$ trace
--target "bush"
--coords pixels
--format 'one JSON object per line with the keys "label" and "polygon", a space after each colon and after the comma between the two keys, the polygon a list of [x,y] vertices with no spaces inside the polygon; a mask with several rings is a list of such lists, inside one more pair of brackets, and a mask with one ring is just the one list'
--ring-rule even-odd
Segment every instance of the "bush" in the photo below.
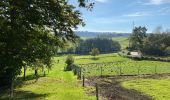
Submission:
{"label": "bush", "polygon": [[166,48],[165,51],[167,55],[170,55],[170,46]]}
{"label": "bush", "polygon": [[98,48],[93,48],[90,53],[91,55],[95,57],[95,56],[99,55],[100,51],[99,52]]}
{"label": "bush", "polygon": [[65,63],[67,64],[66,69],[64,70],[68,71],[71,71],[74,63],[74,58],[73,57],[69,55],[67,58]]}

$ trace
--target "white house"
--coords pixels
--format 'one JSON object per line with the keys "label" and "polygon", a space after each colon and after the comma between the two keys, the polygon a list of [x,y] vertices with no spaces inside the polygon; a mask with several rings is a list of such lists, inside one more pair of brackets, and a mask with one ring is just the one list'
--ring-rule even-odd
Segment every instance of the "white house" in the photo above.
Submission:
{"label": "white house", "polygon": [[142,53],[140,52],[130,52],[130,56],[133,57],[140,57],[138,58],[142,57]]}

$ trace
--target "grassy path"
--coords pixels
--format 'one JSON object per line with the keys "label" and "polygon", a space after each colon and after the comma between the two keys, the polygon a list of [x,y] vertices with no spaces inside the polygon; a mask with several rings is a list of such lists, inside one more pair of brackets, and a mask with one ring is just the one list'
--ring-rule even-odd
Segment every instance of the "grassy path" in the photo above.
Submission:
{"label": "grassy path", "polygon": [[[35,79],[32,79],[30,78],[33,71],[28,71],[29,74],[27,79],[30,79],[22,83],[22,85],[18,85],[16,89],[15,88],[14,100],[35,100],[95,100],[95,97],[87,96],[80,84],[79,85],[75,76],[74,76],[72,72],[64,72],[63,70],[65,65],[64,60],[65,62],[65,57],[57,57],[53,60],[57,61],[57,59],[60,59],[60,63],[54,63],[53,65],[53,69],[46,77],[42,77],[37,80],[39,81],[35,81]],[[0,99],[8,100],[7,93],[6,95],[0,96]]]}

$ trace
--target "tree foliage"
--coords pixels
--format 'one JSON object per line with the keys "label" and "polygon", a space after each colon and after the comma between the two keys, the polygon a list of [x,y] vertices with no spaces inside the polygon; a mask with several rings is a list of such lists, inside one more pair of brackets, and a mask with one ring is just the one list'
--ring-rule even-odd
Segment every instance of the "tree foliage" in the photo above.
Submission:
{"label": "tree foliage", "polygon": [[130,40],[130,44],[131,44],[129,48],[131,50],[140,50],[143,54],[148,55],[164,56],[169,55],[170,38],[170,32],[166,31],[168,32],[163,32],[161,31],[161,27],[157,27],[154,31],[156,33],[146,34],[147,29],[144,27],[139,26],[141,27],[136,27],[133,31],[133,32],[129,39]]}
{"label": "tree foliage", "polygon": [[140,27],[136,27],[134,28],[132,33],[130,37],[129,36],[130,46],[129,48],[134,49],[138,49],[142,48],[143,41],[146,36],[146,31],[148,30],[144,27],[138,26]]}
{"label": "tree foliage", "polygon": [[74,58],[73,57],[69,55],[67,58],[65,64],[66,62],[67,66],[65,70],[68,71],[72,70],[72,69],[74,62]]}
{"label": "tree foliage", "polygon": [[[51,57],[55,54],[57,48],[62,46],[67,41],[75,42],[77,37],[74,33],[73,29],[77,28],[78,25],[85,25],[81,17],[81,13],[77,10],[75,6],[68,3],[68,0],[1,0],[0,3],[0,69],[1,67],[0,74],[0,86],[8,85],[12,83],[12,82],[18,74],[20,74],[22,67],[27,65],[31,66],[32,65],[34,66],[37,61],[41,62],[50,68]],[[93,4],[88,2],[87,0],[78,0],[80,7],[84,7],[88,9],[92,8]]]}
{"label": "tree foliage", "polygon": [[146,37],[148,38],[145,38],[144,43],[144,45],[142,49],[141,50],[144,54],[151,55],[164,56],[170,54],[168,53],[169,49],[168,51],[170,44],[170,34],[168,33],[162,33],[160,34],[150,34]]}
{"label": "tree foliage", "polygon": [[96,56],[100,54],[100,50],[99,52],[98,48],[93,48],[90,53],[91,55],[95,57]]}
{"label": "tree foliage", "polygon": [[98,50],[102,53],[108,53],[115,52],[119,51],[121,47],[120,46],[119,42],[111,40],[112,39],[100,38],[91,38],[93,39],[80,40],[77,47],[75,51],[77,54],[89,54],[90,51],[94,48],[98,48]]}

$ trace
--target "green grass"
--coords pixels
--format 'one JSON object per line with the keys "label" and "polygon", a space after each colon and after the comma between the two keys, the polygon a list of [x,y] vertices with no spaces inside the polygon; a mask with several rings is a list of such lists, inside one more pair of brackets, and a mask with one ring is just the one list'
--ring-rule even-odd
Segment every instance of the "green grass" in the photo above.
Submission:
{"label": "green grass", "polygon": [[[33,77],[34,71],[30,69],[27,72],[27,81],[21,81],[21,79],[17,79],[17,84],[15,90],[14,96],[14,100],[22,99],[31,100],[95,100],[95,96],[88,96],[77,80],[77,77],[73,75],[73,73],[69,71],[70,72],[64,72],[63,70],[65,66],[65,62],[66,56],[60,56],[54,58],[53,67],[49,74],[46,75],[46,77],[40,77],[37,82]],[[102,54],[96,57],[99,59],[94,60],[92,56],[88,55],[74,55],[75,60],[75,64],[82,64],[97,63],[116,62],[113,64],[108,65],[104,66],[103,64],[102,75],[118,75],[120,74],[120,70],[119,68],[121,67],[122,74],[127,75],[134,75],[138,74],[138,69],[140,69],[139,74],[154,74],[155,72],[155,65],[157,69],[156,72],[159,73],[170,73],[170,63],[166,62],[152,61],[148,61],[144,60],[140,61],[136,61],[126,58],[121,57],[117,54],[116,53],[113,53],[109,54]],[[122,82],[122,86],[128,89],[133,89],[142,92],[147,95],[152,97],[153,99],[160,100],[166,100],[170,98],[170,93],[168,93],[170,90],[170,78],[166,78],[162,79],[150,79],[126,80]],[[101,71],[100,66],[94,64],[92,65],[87,66],[89,65],[83,67],[84,69],[84,74],[88,76],[97,76],[101,75]],[[5,93],[0,95],[0,99],[9,100],[9,97],[7,92],[3,92]],[[123,63],[115,63],[118,61],[123,61]],[[60,63],[57,63],[58,58],[60,61]],[[38,74],[42,73],[40,70]]]}
{"label": "green grass", "polygon": [[129,44],[128,37],[115,37],[113,38],[112,39],[112,40],[117,41],[120,43],[121,47],[121,49],[122,49],[126,48]]}
{"label": "green grass", "polygon": [[[114,53],[112,54],[106,54],[100,55],[98,56],[98,60],[93,60],[92,58],[94,57],[90,56],[86,55],[87,56],[75,56],[76,61],[74,62],[77,64],[85,64],[87,65],[83,66],[85,75],[90,76],[97,76],[101,75],[101,73],[100,64],[99,66],[95,64],[89,65],[87,64],[92,63],[97,63],[123,61],[123,63],[113,64],[105,66],[103,66],[103,70],[102,75],[116,75],[120,74],[119,71],[119,67],[123,68],[122,69],[122,74],[127,75],[134,75],[138,74],[138,68],[139,70],[139,74],[151,74],[160,73],[158,74],[165,73],[170,73],[170,64],[169,62],[151,61],[144,60],[138,61],[132,60],[127,58],[123,58]],[[154,99],[155,100],[168,100],[170,97],[170,77],[166,78],[165,77],[161,79],[154,78],[156,79],[149,78],[147,79],[140,78],[138,79],[128,79],[121,81],[121,83],[122,87],[126,88],[126,89],[139,91],[139,92],[144,94],[145,95]],[[155,69],[156,67],[156,71]]]}
{"label": "green grass", "polygon": [[[101,71],[100,66],[102,65],[91,64],[93,65],[87,65],[90,63],[98,63],[118,61],[123,61],[123,63],[113,64],[105,66],[103,66],[103,70],[102,75],[116,75],[120,74],[119,71],[119,67],[123,68],[122,69],[122,74],[127,75],[134,75],[138,74],[138,68],[139,70],[139,74],[155,74],[155,72],[160,74],[163,73],[170,73],[170,64],[169,62],[151,61],[144,60],[138,61],[132,60],[127,58],[123,58],[114,53],[112,54],[105,54],[98,56],[98,60],[93,60],[92,58],[94,57],[90,56],[75,56],[76,61],[74,62],[77,64],[87,64],[83,66],[85,75],[90,76],[97,76],[101,75]],[[123,88],[135,90],[141,92],[145,95],[154,99],[155,100],[168,100],[170,97],[170,78],[168,77],[169,78],[155,79],[150,78],[146,79],[141,79],[143,78],[137,79],[131,79],[123,80],[121,83]],[[156,71],[155,69],[156,67]]]}
{"label": "green grass", "polygon": [[124,61],[129,60],[129,59],[121,57],[116,53],[112,53],[108,54],[101,54],[95,58],[98,58],[96,60],[92,58],[94,58],[94,57],[90,55],[82,56],[74,56],[75,60],[75,64],[81,64],[96,63],[108,62],[119,61]]}
{"label": "green grass", "polygon": [[[79,66],[83,68],[83,73],[87,76],[97,76],[101,75],[101,66],[102,68],[102,75],[132,75],[145,74],[166,73],[170,73],[170,64],[169,62],[151,61],[144,60],[138,61],[133,60],[126,58],[124,58],[114,53],[110,54],[104,54],[97,57],[98,59],[99,60],[94,60],[92,56],[75,56],[75,64],[86,64],[82,66]],[[116,63],[108,64],[104,64],[107,62],[114,62]],[[103,63],[101,64],[90,64],[89,66],[89,63]],[[117,61],[123,61],[118,63]]]}
{"label": "green grass", "polygon": [[126,81],[122,83],[122,86],[128,89],[133,89],[141,92],[144,93],[144,94],[149,96],[155,100],[169,100],[170,96],[170,78],[165,78],[161,79],[144,79],[134,80]]}
{"label": "green grass", "polygon": [[[53,63],[53,68],[50,72],[46,77],[40,77],[37,82],[31,75],[33,74],[33,71],[31,70],[27,72],[27,78],[28,80],[19,85],[19,81],[17,82],[18,84],[15,90],[14,98],[12,99],[17,100],[39,100],[95,100],[95,97],[86,95],[85,91],[77,81],[77,77],[72,74],[74,73],[70,72],[65,72],[63,71],[65,64],[65,58],[67,57],[63,56],[65,57],[55,57],[54,60],[55,61],[57,62],[57,59],[60,59],[60,63],[59,64],[57,63]],[[7,93],[0,96],[0,99],[9,100]],[[20,82],[22,82],[21,80]]]}

